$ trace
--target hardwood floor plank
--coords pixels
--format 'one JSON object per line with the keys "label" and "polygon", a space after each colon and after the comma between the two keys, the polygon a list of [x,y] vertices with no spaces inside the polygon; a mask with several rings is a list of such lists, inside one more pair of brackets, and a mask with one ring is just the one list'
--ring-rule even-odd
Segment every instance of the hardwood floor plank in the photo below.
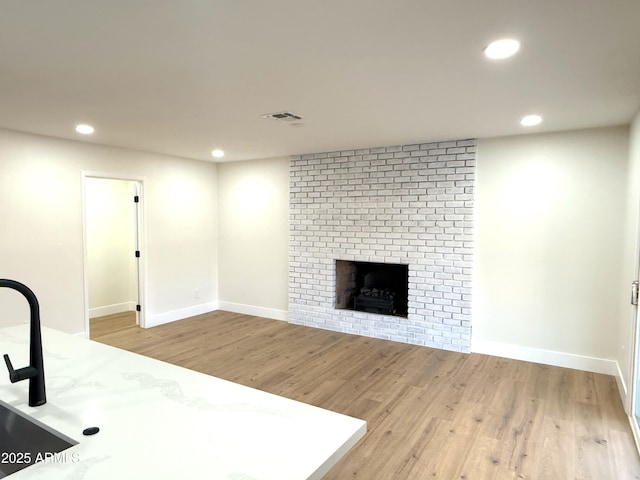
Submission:
{"label": "hardwood floor plank", "polygon": [[632,435],[628,432],[616,430],[610,430],[609,435],[610,457],[613,462],[612,471],[614,471],[616,476],[616,480],[636,480],[640,479],[640,473],[628,466],[635,464],[634,463],[637,453]]}
{"label": "hardwood floor plank", "polygon": [[544,416],[542,426],[542,437],[540,441],[541,444],[537,458],[537,464],[535,476],[532,478],[541,479],[566,479],[575,478],[576,464],[576,454],[577,446],[574,426],[572,422],[567,421]]}
{"label": "hardwood floor plank", "polygon": [[600,406],[578,401],[576,411],[576,420],[574,425],[577,443],[576,456],[576,478],[580,479],[595,478],[615,478],[612,469],[613,460],[610,456],[608,445],[608,430],[605,425]]}
{"label": "hardwood floor plank", "polygon": [[614,377],[477,354],[463,354],[316,329],[252,316],[219,311],[144,330],[135,326],[135,316],[120,315],[91,320],[91,339],[256,388],[366,420],[369,428],[364,438],[324,477],[328,480],[362,479],[367,480],[390,479],[497,480],[640,479],[640,462]]}

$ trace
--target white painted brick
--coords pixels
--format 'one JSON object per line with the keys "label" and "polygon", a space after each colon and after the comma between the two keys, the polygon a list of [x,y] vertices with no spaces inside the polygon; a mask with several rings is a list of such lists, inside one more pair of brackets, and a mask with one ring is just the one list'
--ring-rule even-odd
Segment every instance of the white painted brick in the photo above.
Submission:
{"label": "white painted brick", "polygon": [[467,150],[463,147],[459,147],[457,146],[455,147],[447,148],[447,154],[459,154],[467,152],[465,151]]}
{"label": "white painted brick", "polygon": [[[473,206],[475,179],[475,139],[322,153],[290,157],[290,271],[289,322],[457,351],[469,351],[471,324],[470,300],[473,259]],[[407,319],[333,309],[335,272],[333,258],[409,264],[409,314]]]}
{"label": "white painted brick", "polygon": [[414,145],[405,145],[402,147],[402,151],[406,152],[408,151],[412,151],[419,150],[420,146],[418,145],[412,144]]}

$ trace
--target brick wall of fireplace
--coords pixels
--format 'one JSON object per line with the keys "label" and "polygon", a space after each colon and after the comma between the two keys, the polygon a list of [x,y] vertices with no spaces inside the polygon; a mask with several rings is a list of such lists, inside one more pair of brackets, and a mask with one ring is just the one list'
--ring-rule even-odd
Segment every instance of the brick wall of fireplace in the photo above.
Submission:
{"label": "brick wall of fireplace", "polygon": [[[471,332],[471,292],[473,257],[473,206],[476,177],[476,139],[463,140],[312,154],[291,157],[290,172],[289,322],[298,324],[456,351],[469,352]],[[403,264],[408,264],[409,285],[407,318],[335,308],[335,260]]]}

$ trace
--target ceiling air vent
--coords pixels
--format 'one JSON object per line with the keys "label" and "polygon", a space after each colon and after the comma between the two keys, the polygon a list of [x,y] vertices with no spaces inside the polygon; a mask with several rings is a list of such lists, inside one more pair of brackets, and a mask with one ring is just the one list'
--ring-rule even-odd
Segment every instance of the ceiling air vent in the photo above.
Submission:
{"label": "ceiling air vent", "polygon": [[274,113],[262,115],[262,118],[270,119],[282,122],[289,123],[296,122],[302,120],[302,117],[293,113],[289,112],[281,112],[277,113]]}

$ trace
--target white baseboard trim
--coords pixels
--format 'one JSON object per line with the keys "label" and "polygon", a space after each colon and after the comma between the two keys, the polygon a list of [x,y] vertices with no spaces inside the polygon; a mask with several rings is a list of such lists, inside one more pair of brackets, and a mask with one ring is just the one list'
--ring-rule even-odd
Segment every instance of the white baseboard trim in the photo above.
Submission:
{"label": "white baseboard trim", "polygon": [[517,345],[476,339],[472,339],[471,346],[471,352],[491,355],[549,365],[611,375],[619,379],[618,382],[622,381],[619,367],[616,361],[594,357],[585,356],[562,352],[526,347]]}
{"label": "white baseboard trim", "polygon": [[116,304],[93,308],[89,309],[89,318],[93,318],[97,317],[125,312],[136,311],[136,302],[132,301]]}
{"label": "white baseboard trim", "polygon": [[285,310],[281,310],[263,307],[220,301],[218,304],[218,309],[238,313],[257,316],[272,319],[286,321],[288,320],[288,312]]}
{"label": "white baseboard trim", "polygon": [[206,303],[197,305],[159,314],[152,314],[148,313],[145,319],[145,328],[149,328],[153,327],[198,315],[211,312],[217,310],[218,306],[217,302]]}
{"label": "white baseboard trim", "polygon": [[616,360],[616,373],[615,375],[619,393],[620,394],[624,409],[628,416],[630,413],[630,405],[629,392],[618,362]]}
{"label": "white baseboard trim", "polygon": [[640,429],[637,421],[632,416],[628,416],[629,423],[632,431],[635,444],[638,451],[640,454]]}

